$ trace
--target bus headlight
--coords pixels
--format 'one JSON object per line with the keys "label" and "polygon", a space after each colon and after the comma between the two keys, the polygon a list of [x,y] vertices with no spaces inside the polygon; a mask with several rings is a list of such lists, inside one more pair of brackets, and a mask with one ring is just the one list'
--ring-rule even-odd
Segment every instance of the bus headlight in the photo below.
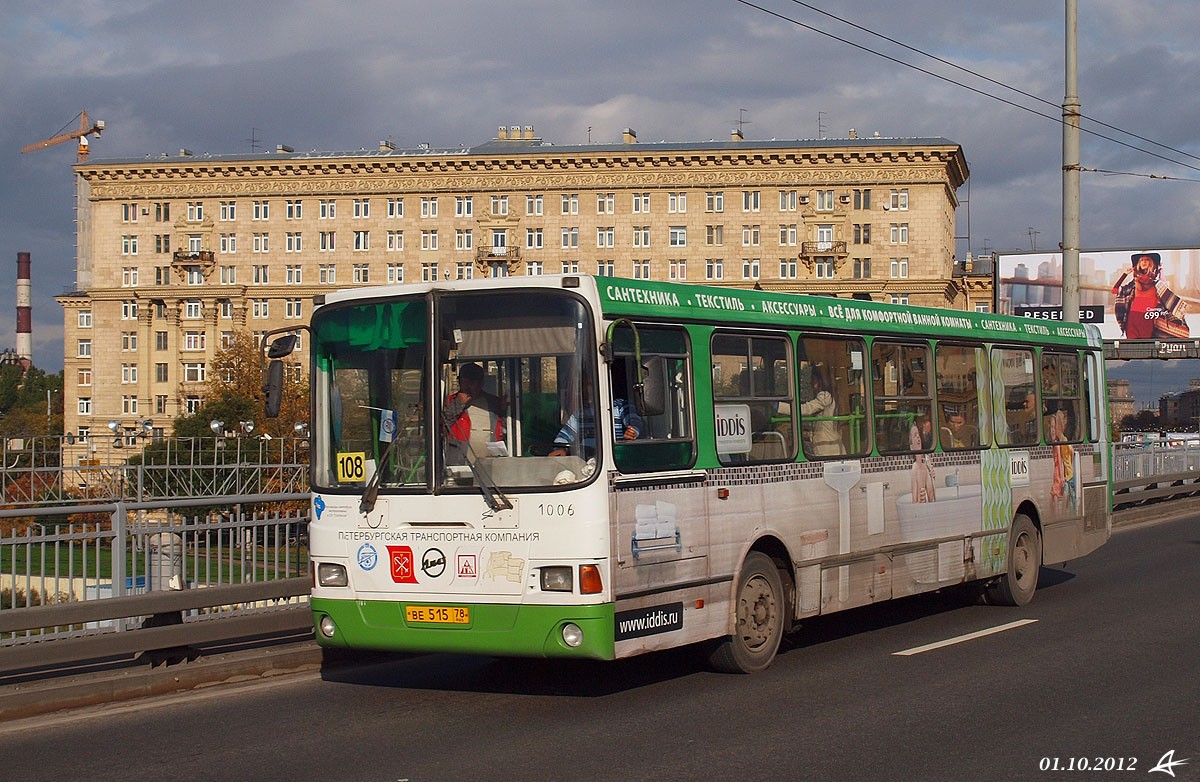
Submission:
{"label": "bus headlight", "polygon": [[570,647],[575,648],[579,647],[583,641],[583,630],[577,625],[573,623],[568,623],[562,626],[562,637],[565,644]]}
{"label": "bus headlight", "polygon": [[328,638],[333,638],[336,632],[336,626],[333,620],[327,615],[321,617],[318,623],[318,628],[322,635]]}
{"label": "bus headlight", "polygon": [[572,568],[568,566],[552,566],[540,568],[540,583],[542,591],[573,592],[573,579]]}
{"label": "bus headlight", "polygon": [[317,582],[319,586],[326,587],[344,587],[348,586],[348,576],[346,568],[342,565],[333,563],[320,563],[317,568]]}

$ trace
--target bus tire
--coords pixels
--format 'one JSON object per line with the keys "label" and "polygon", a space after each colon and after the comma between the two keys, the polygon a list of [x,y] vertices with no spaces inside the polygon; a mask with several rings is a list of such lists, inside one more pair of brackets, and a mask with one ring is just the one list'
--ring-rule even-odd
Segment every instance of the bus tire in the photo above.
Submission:
{"label": "bus tire", "polygon": [[786,615],[786,600],[780,573],[773,560],[762,552],[754,551],[747,556],[738,576],[735,594],[735,611],[736,619],[734,634],[721,640],[709,656],[710,663],[719,671],[731,673],[754,673],[768,668],[776,655],[782,638]]}
{"label": "bus tire", "polygon": [[985,594],[989,603],[998,605],[1025,606],[1031,602],[1036,591],[1042,555],[1040,535],[1032,520],[1024,514],[1016,514],[1009,533],[1007,557],[1007,572],[987,584]]}

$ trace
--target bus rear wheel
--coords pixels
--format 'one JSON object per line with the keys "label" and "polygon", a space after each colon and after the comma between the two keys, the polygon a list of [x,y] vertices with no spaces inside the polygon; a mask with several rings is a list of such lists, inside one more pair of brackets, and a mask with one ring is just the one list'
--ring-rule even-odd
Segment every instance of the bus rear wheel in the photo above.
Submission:
{"label": "bus rear wheel", "polygon": [[985,595],[989,603],[1001,605],[1024,606],[1031,602],[1036,591],[1041,561],[1041,540],[1037,529],[1030,518],[1023,514],[1017,514],[1014,519],[1008,540],[1007,572],[987,584]]}
{"label": "bus rear wheel", "polygon": [[781,576],[773,560],[762,552],[751,552],[747,557],[739,574],[735,595],[736,624],[733,635],[723,639],[710,655],[710,663],[719,671],[733,673],[754,673],[767,668],[776,656],[782,637],[785,622],[786,602]]}

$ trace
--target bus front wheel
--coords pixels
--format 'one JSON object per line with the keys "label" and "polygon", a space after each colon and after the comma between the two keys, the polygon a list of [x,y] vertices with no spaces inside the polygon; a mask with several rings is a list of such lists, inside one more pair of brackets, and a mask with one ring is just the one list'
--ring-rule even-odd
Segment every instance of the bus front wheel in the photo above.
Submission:
{"label": "bus front wheel", "polygon": [[748,555],[739,574],[735,596],[736,623],[733,634],[722,640],[710,655],[710,663],[719,671],[734,673],[753,673],[767,668],[773,660],[781,642],[785,620],[786,603],[782,580],[778,569],[769,556],[757,551]]}
{"label": "bus front wheel", "polygon": [[1041,560],[1041,541],[1037,528],[1029,517],[1019,513],[1014,519],[1008,540],[1007,572],[988,583],[985,593],[988,603],[1023,607],[1032,601],[1037,586]]}

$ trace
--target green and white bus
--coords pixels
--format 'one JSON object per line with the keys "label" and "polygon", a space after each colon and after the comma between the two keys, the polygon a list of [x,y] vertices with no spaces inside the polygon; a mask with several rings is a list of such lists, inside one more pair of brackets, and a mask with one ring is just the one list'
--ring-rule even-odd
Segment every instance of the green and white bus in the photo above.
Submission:
{"label": "green and white bus", "polygon": [[[688,644],[703,644],[717,669],[750,673],[769,666],[784,634],[809,617],[974,581],[996,602],[1023,605],[1033,598],[1041,562],[1065,562],[1102,546],[1111,530],[1110,452],[1100,337],[1090,326],[774,292],[577,275],[451,281],[346,290],[319,297],[310,327],[312,419],[311,605],[318,642],[332,648],[612,659]],[[272,342],[269,357],[287,356],[294,338]],[[277,384],[268,383],[268,407],[278,404]]]}

